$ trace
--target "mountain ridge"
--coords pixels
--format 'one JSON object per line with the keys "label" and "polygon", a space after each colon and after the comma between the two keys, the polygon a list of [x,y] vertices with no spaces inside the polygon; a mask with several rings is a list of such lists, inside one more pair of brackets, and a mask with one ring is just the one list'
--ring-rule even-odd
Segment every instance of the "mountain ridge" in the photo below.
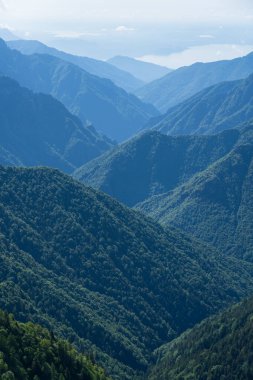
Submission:
{"label": "mountain ridge", "polygon": [[36,94],[26,88],[21,87],[16,81],[7,77],[0,77],[0,129],[1,133],[0,150],[0,163],[5,165],[20,166],[51,166],[70,173],[84,163],[98,156],[113,146],[112,142],[97,133],[94,128],[86,126],[75,116],[69,113],[64,106],[50,95],[40,94]]}
{"label": "mountain ridge", "polygon": [[158,114],[154,107],[143,103],[133,95],[129,94],[122,89],[114,85],[110,80],[97,77],[88,73],[77,66],[49,55],[41,55],[37,54],[29,56],[8,48],[4,41],[0,39],[0,73],[10,77],[18,81],[22,86],[27,87],[35,92],[40,92],[51,95],[63,103],[68,110],[80,118],[83,123],[88,120],[93,124],[97,131],[115,140],[123,140],[129,137],[142,127],[149,119],[153,115]]}
{"label": "mountain ridge", "polygon": [[115,56],[106,61],[116,67],[123,69],[129,72],[144,82],[147,83],[162,77],[169,73],[174,71],[166,67],[155,64],[149,62],[141,61],[137,59],[125,56]]}
{"label": "mountain ridge", "polygon": [[160,194],[172,190],[180,184],[189,179],[198,172],[205,169],[209,165],[229,152],[240,138],[240,130],[229,130],[213,136],[170,136],[164,135],[154,130],[145,132],[106,153],[99,158],[95,159],[78,169],[74,173],[74,177],[80,181],[103,191],[129,206],[133,206],[138,203],[152,196]]}
{"label": "mountain ridge", "polygon": [[212,134],[221,132],[223,130],[236,127],[240,124],[250,121],[253,117],[253,74],[245,79],[231,82],[224,82],[203,90],[189,99],[178,105],[170,109],[165,115],[152,120],[147,124],[146,128],[153,128],[167,134],[177,135],[184,134]]}
{"label": "mountain ridge", "polygon": [[230,152],[205,170],[199,173],[189,180],[171,192],[160,195],[149,199],[136,207],[153,216],[156,220],[165,225],[173,225],[211,244],[227,254],[234,255],[252,261],[252,241],[251,236],[253,228],[251,220],[252,212],[251,188],[252,178],[253,152],[253,138],[252,133],[253,129],[252,125],[247,127],[245,131],[246,135]]}
{"label": "mountain ridge", "polygon": [[110,79],[114,84],[128,92],[132,92],[143,85],[144,83],[127,72],[125,72],[106,62],[97,60],[93,58],[78,56],[73,55],[48,46],[36,40],[13,40],[6,43],[10,48],[15,49],[19,51],[23,54],[31,55],[34,54],[46,54],[54,56],[74,64],[85,70],[91,74],[98,76],[102,78]]}
{"label": "mountain ridge", "polygon": [[151,83],[136,91],[135,94],[145,101],[154,105],[162,113],[166,113],[170,108],[175,106],[189,98],[202,90],[220,82],[237,80],[246,78],[253,73],[252,67],[253,59],[253,52],[243,57],[237,58],[232,60],[212,62],[210,63],[198,63],[180,68],[169,74],[165,77]]}

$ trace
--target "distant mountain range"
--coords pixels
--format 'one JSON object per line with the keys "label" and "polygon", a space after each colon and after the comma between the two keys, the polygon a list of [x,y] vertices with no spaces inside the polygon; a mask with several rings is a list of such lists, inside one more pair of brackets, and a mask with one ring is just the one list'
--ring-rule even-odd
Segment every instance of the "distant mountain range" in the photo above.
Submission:
{"label": "distant mountain range", "polygon": [[190,66],[180,68],[160,79],[151,83],[136,91],[136,94],[144,101],[153,104],[160,112],[165,113],[172,107],[184,101],[204,89],[221,82],[243,79],[253,73],[253,53],[252,53],[244,57],[226,61],[221,61],[209,63],[197,63]]}
{"label": "distant mountain range", "polygon": [[128,72],[140,80],[146,83],[153,81],[162,77],[163,77],[174,70],[169,69],[169,68],[158,65],[151,63],[142,61],[132,58],[125,56],[116,56],[106,61],[119,69],[120,69]]}
{"label": "distant mountain range", "polygon": [[135,375],[144,371],[150,363],[153,351],[199,321],[253,292],[253,265],[236,259],[227,257],[173,229],[164,229],[150,219],[121,205],[109,197],[90,188],[86,188],[66,175],[51,169],[41,169],[6,168],[0,167],[0,261],[1,265],[0,280],[0,307],[14,314],[19,321],[33,321],[49,328],[56,335],[70,339],[81,351],[90,352],[96,361],[104,365],[108,373],[122,379],[133,379]]}
{"label": "distant mountain range", "polygon": [[12,49],[15,49],[19,51],[23,54],[31,55],[34,54],[45,54],[57,57],[68,62],[75,64],[89,73],[95,75],[99,77],[110,79],[114,84],[124,89],[129,92],[132,92],[137,89],[143,86],[144,82],[136,78],[132,75],[126,71],[124,71],[106,62],[97,60],[92,58],[85,57],[72,55],[48,46],[38,41],[34,40],[13,40],[8,42],[8,46]]}
{"label": "distant mountain range", "polygon": [[252,324],[253,314],[253,298],[250,298],[226,311],[221,314],[206,320],[167,345],[158,350],[157,355],[160,359],[158,363],[151,371],[148,377],[149,380],[174,380],[189,379],[200,380],[208,378],[210,379],[239,380],[237,379],[251,380],[253,376],[253,372],[251,359],[253,334]]}
{"label": "distant mountain range", "polygon": [[170,191],[191,178],[195,174],[205,169],[210,165],[231,151],[240,138],[240,132],[236,130],[229,130],[220,134],[211,136],[167,136],[155,131],[144,133],[115,148],[107,153],[85,165],[79,169],[74,173],[75,177],[86,184],[101,190],[116,198],[127,205],[132,206],[152,196]]}
{"label": "distant mountain range", "polygon": [[253,262],[252,252],[253,248],[253,199],[252,194],[253,172],[253,122],[242,131],[241,139],[229,153],[212,165],[172,191],[164,194],[159,195],[147,200],[137,207],[143,211],[154,217],[154,219],[167,226],[172,225],[211,244],[227,254],[235,255]]}
{"label": "distant mountain range", "polygon": [[5,40],[7,41],[16,40],[17,38],[17,37],[12,31],[7,28],[1,28],[0,26],[0,38]]}
{"label": "distant mountain range", "polygon": [[163,133],[175,135],[208,134],[217,133],[226,129],[236,127],[240,124],[253,119],[253,74],[245,79],[237,81],[225,82],[205,89],[177,106],[170,108],[166,115],[156,118],[148,123],[147,128],[155,128]]}
{"label": "distant mountain range", "polygon": [[127,93],[108,80],[91,75],[79,67],[53,56],[36,54],[34,55],[24,55],[17,51],[8,48],[4,41],[0,39],[0,73],[10,77],[16,80],[22,85],[36,92],[40,92],[52,95],[64,104],[68,110],[76,115],[84,122],[88,120],[94,125],[97,130],[113,139],[123,140],[135,134],[151,117],[156,115],[157,111],[151,106],[143,103],[134,96]]}
{"label": "distant mountain range", "polygon": [[0,77],[0,163],[5,165],[28,166],[51,166],[62,170],[68,173],[72,172],[86,162],[98,156],[113,146],[112,142],[98,134],[93,127],[85,126],[77,117],[72,115],[61,103],[53,98],[49,95],[41,94],[36,94],[25,88],[20,87],[17,82],[6,77]]}

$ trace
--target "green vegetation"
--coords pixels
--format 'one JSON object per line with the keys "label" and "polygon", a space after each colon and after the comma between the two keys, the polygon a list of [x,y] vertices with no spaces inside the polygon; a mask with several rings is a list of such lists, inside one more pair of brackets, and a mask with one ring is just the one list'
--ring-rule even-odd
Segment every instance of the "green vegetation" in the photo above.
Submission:
{"label": "green vegetation", "polygon": [[107,196],[84,186],[69,177],[51,169],[0,168],[0,307],[14,314],[18,320],[36,322],[54,331],[56,335],[67,338],[80,349],[95,357],[115,379],[133,379],[134,374],[145,371],[150,361],[153,350],[210,315],[253,292],[253,265],[233,258],[224,257],[207,246],[193,240],[175,230],[165,230],[158,224],[138,213],[128,209]]}
{"label": "green vegetation", "polygon": [[251,125],[245,128],[240,141],[230,153],[171,192],[154,197],[137,206],[138,208],[153,216],[155,219],[165,225],[173,225],[203,240],[212,244],[227,254],[232,254],[250,261],[253,260],[252,249],[253,251],[253,199],[252,195],[253,171],[253,129]]}
{"label": "green vegetation", "polygon": [[182,136],[176,137],[170,136],[166,136],[154,131],[142,134],[117,147],[109,152],[78,169],[74,174],[75,177],[84,183],[103,191],[129,206],[133,206],[154,195],[164,193],[172,190],[192,177],[196,173],[205,169],[211,164],[228,153],[233,148],[240,138],[240,133],[236,130],[232,130],[213,136]]}
{"label": "green vegetation", "polygon": [[253,297],[223,313],[212,318],[206,320],[156,352],[160,359],[158,363],[151,371],[148,377],[149,380],[224,380],[249,380],[253,378],[253,330],[252,326],[253,320]]}
{"label": "green vegetation", "polygon": [[86,356],[79,354],[68,342],[57,340],[54,336],[54,334],[39,326],[31,323],[24,324],[16,322],[11,315],[0,311],[0,376],[2,380],[106,380],[104,372],[96,366]]}
{"label": "green vegetation", "polygon": [[113,144],[107,139],[101,136],[91,127],[84,126],[78,118],[69,113],[63,105],[49,95],[35,94],[29,90],[21,87],[13,80],[6,77],[0,77],[0,132],[1,136],[0,147],[0,163],[5,165],[28,166],[38,166],[38,165],[55,167],[69,173],[73,172],[77,167],[101,154],[112,147]]}
{"label": "green vegetation", "polygon": [[227,129],[236,127],[241,124],[251,120],[253,117],[253,74],[246,79],[238,81],[226,82],[219,84],[204,90],[175,107],[170,109],[166,115],[153,121],[151,120],[149,127],[153,127],[163,133],[167,134],[178,135],[185,134],[189,135],[194,134],[213,134]]}
{"label": "green vegetation", "polygon": [[129,94],[122,89],[116,86],[109,80],[100,78],[90,74],[79,67],[61,59],[53,56],[36,54],[32,55],[24,55],[17,51],[9,49],[4,41],[0,39],[0,73],[16,80],[23,86],[35,91],[50,94],[65,105],[69,111],[80,118],[82,122],[90,121],[98,131],[113,139],[122,140],[131,136],[143,126],[152,116],[156,116],[158,112],[153,106],[142,102],[133,95]]}
{"label": "green vegetation", "polygon": [[183,67],[176,70],[162,78],[146,85],[135,92],[142,100],[155,106],[160,112],[165,113],[171,108],[183,102],[204,89],[224,81],[231,81],[246,78],[253,73],[253,53],[250,53],[249,55],[231,60],[225,61],[220,61],[208,63],[196,63],[190,66]]}

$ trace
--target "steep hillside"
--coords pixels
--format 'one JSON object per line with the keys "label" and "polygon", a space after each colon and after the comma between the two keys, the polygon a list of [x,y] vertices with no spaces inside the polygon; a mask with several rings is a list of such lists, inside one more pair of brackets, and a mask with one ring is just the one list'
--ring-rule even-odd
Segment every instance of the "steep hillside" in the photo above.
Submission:
{"label": "steep hillside", "polygon": [[72,55],[47,46],[39,41],[33,40],[17,40],[13,41],[9,41],[8,46],[13,49],[19,50],[21,53],[30,55],[35,54],[46,54],[57,57],[68,62],[72,63],[77,66],[85,70],[89,73],[98,76],[98,77],[110,79],[114,84],[120,87],[129,92],[132,92],[137,89],[141,87],[144,83],[126,71],[121,70],[114,66],[106,62],[86,57]]}
{"label": "steep hillside", "polygon": [[19,320],[39,323],[54,331],[56,335],[67,337],[81,349],[88,351],[113,374],[115,379],[133,379],[134,373],[144,371],[149,363],[152,351],[211,314],[253,292],[253,265],[235,259],[224,257],[210,248],[190,239],[177,231],[164,229],[142,215],[126,208],[105,195],[83,186],[69,177],[51,169],[32,169],[0,168],[0,307],[14,314]]}
{"label": "steep hillside", "polygon": [[252,248],[253,250],[253,200],[252,195],[253,173],[253,128],[249,127],[248,132],[243,141],[239,144],[226,156],[173,191],[150,199],[138,206],[142,210],[153,216],[157,220],[163,224],[176,226],[207,242],[211,243],[222,251],[242,257],[253,262]]}
{"label": "steep hillside", "polygon": [[136,94],[144,101],[153,104],[160,112],[164,113],[168,111],[168,109],[182,102],[206,88],[224,81],[230,81],[247,78],[246,77],[253,73],[253,53],[252,53],[244,57],[226,61],[221,61],[209,63],[197,63],[190,66],[180,68],[160,79],[151,83],[136,91]]}
{"label": "steep hillside", "polygon": [[223,130],[235,127],[253,118],[253,74],[244,80],[228,82],[224,82],[204,90],[182,103],[170,109],[167,114],[148,123],[148,127],[155,128],[163,133],[175,135],[186,134],[208,134],[217,133]]}
{"label": "steep hillside", "polygon": [[150,380],[179,380],[184,379],[201,380],[205,379],[214,380],[220,379],[227,380],[251,380],[253,377],[252,356],[253,348],[252,344],[253,340],[253,330],[252,326],[253,314],[253,298],[235,306],[223,313],[207,320],[192,329],[158,351],[157,354],[164,357],[152,370],[148,378]]}
{"label": "steep hillside", "polygon": [[126,204],[132,206],[152,196],[170,191],[181,184],[186,181],[198,172],[204,170],[209,165],[225,155],[229,152],[240,138],[240,132],[235,130],[231,130],[214,136],[183,136],[177,137],[169,136],[153,131],[142,134],[117,147],[99,158],[90,162],[79,169],[74,174],[75,177],[85,183],[103,191],[116,198]]}
{"label": "steep hillside", "polygon": [[107,62],[120,69],[128,72],[138,78],[142,81],[146,83],[153,81],[162,77],[171,72],[172,70],[162,66],[147,62],[144,62],[130,57],[122,56],[115,56],[107,61]]}
{"label": "steep hillside", "polygon": [[19,51],[9,49],[4,41],[0,39],[0,73],[8,76],[18,81],[21,85],[29,88],[36,92],[40,92],[50,94],[59,100],[67,107],[69,111],[76,115],[84,122],[88,120],[93,124],[96,129],[112,139],[122,140],[129,137],[142,127],[147,122],[151,116],[158,112],[152,107],[143,103],[134,96],[127,93],[122,89],[114,85],[111,81],[94,76],[81,69],[79,67],[55,57],[48,55],[22,55]]}
{"label": "steep hillside", "polygon": [[5,165],[28,166],[49,166],[57,168],[69,173],[73,171],[84,163],[100,155],[114,145],[111,142],[101,136],[91,127],[84,126],[78,118],[69,113],[63,105],[49,95],[35,94],[27,89],[20,87],[18,83],[13,80],[6,77],[0,77],[0,163]]}
{"label": "steep hillside", "polygon": [[0,375],[3,380],[37,380],[41,379],[54,380],[107,380],[102,370],[93,365],[89,359],[83,355],[79,354],[71,345],[64,341],[60,341],[55,338],[53,334],[39,326],[31,323],[24,324],[16,322],[13,317],[4,312],[0,311]]}

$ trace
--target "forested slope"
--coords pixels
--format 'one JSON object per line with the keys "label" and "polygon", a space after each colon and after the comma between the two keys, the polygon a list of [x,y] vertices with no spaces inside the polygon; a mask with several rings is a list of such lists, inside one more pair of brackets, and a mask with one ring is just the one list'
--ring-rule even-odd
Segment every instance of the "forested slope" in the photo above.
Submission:
{"label": "forested slope", "polygon": [[190,239],[177,231],[164,229],[142,215],[124,207],[107,196],[85,187],[57,171],[45,169],[0,168],[0,267],[0,308],[13,313],[19,320],[39,323],[53,330],[55,334],[67,338],[81,349],[93,353],[115,379],[132,379],[135,373],[145,371],[150,361],[153,350],[208,316],[251,293],[253,289],[253,265],[231,258],[224,257],[207,246]]}
{"label": "forested slope", "polygon": [[55,338],[53,333],[37,325],[30,323],[23,324],[18,322],[9,314],[0,311],[0,375],[2,380],[98,380],[107,380],[103,370],[94,365],[86,356],[80,354],[67,342]]}
{"label": "forested slope", "polygon": [[253,330],[252,326],[253,314],[253,297],[219,315],[204,321],[199,325],[188,331],[174,341],[158,350],[157,355],[163,358],[152,370],[148,377],[151,380],[179,380],[183,379],[196,380],[249,380],[253,378],[253,368],[252,364],[253,356]]}

